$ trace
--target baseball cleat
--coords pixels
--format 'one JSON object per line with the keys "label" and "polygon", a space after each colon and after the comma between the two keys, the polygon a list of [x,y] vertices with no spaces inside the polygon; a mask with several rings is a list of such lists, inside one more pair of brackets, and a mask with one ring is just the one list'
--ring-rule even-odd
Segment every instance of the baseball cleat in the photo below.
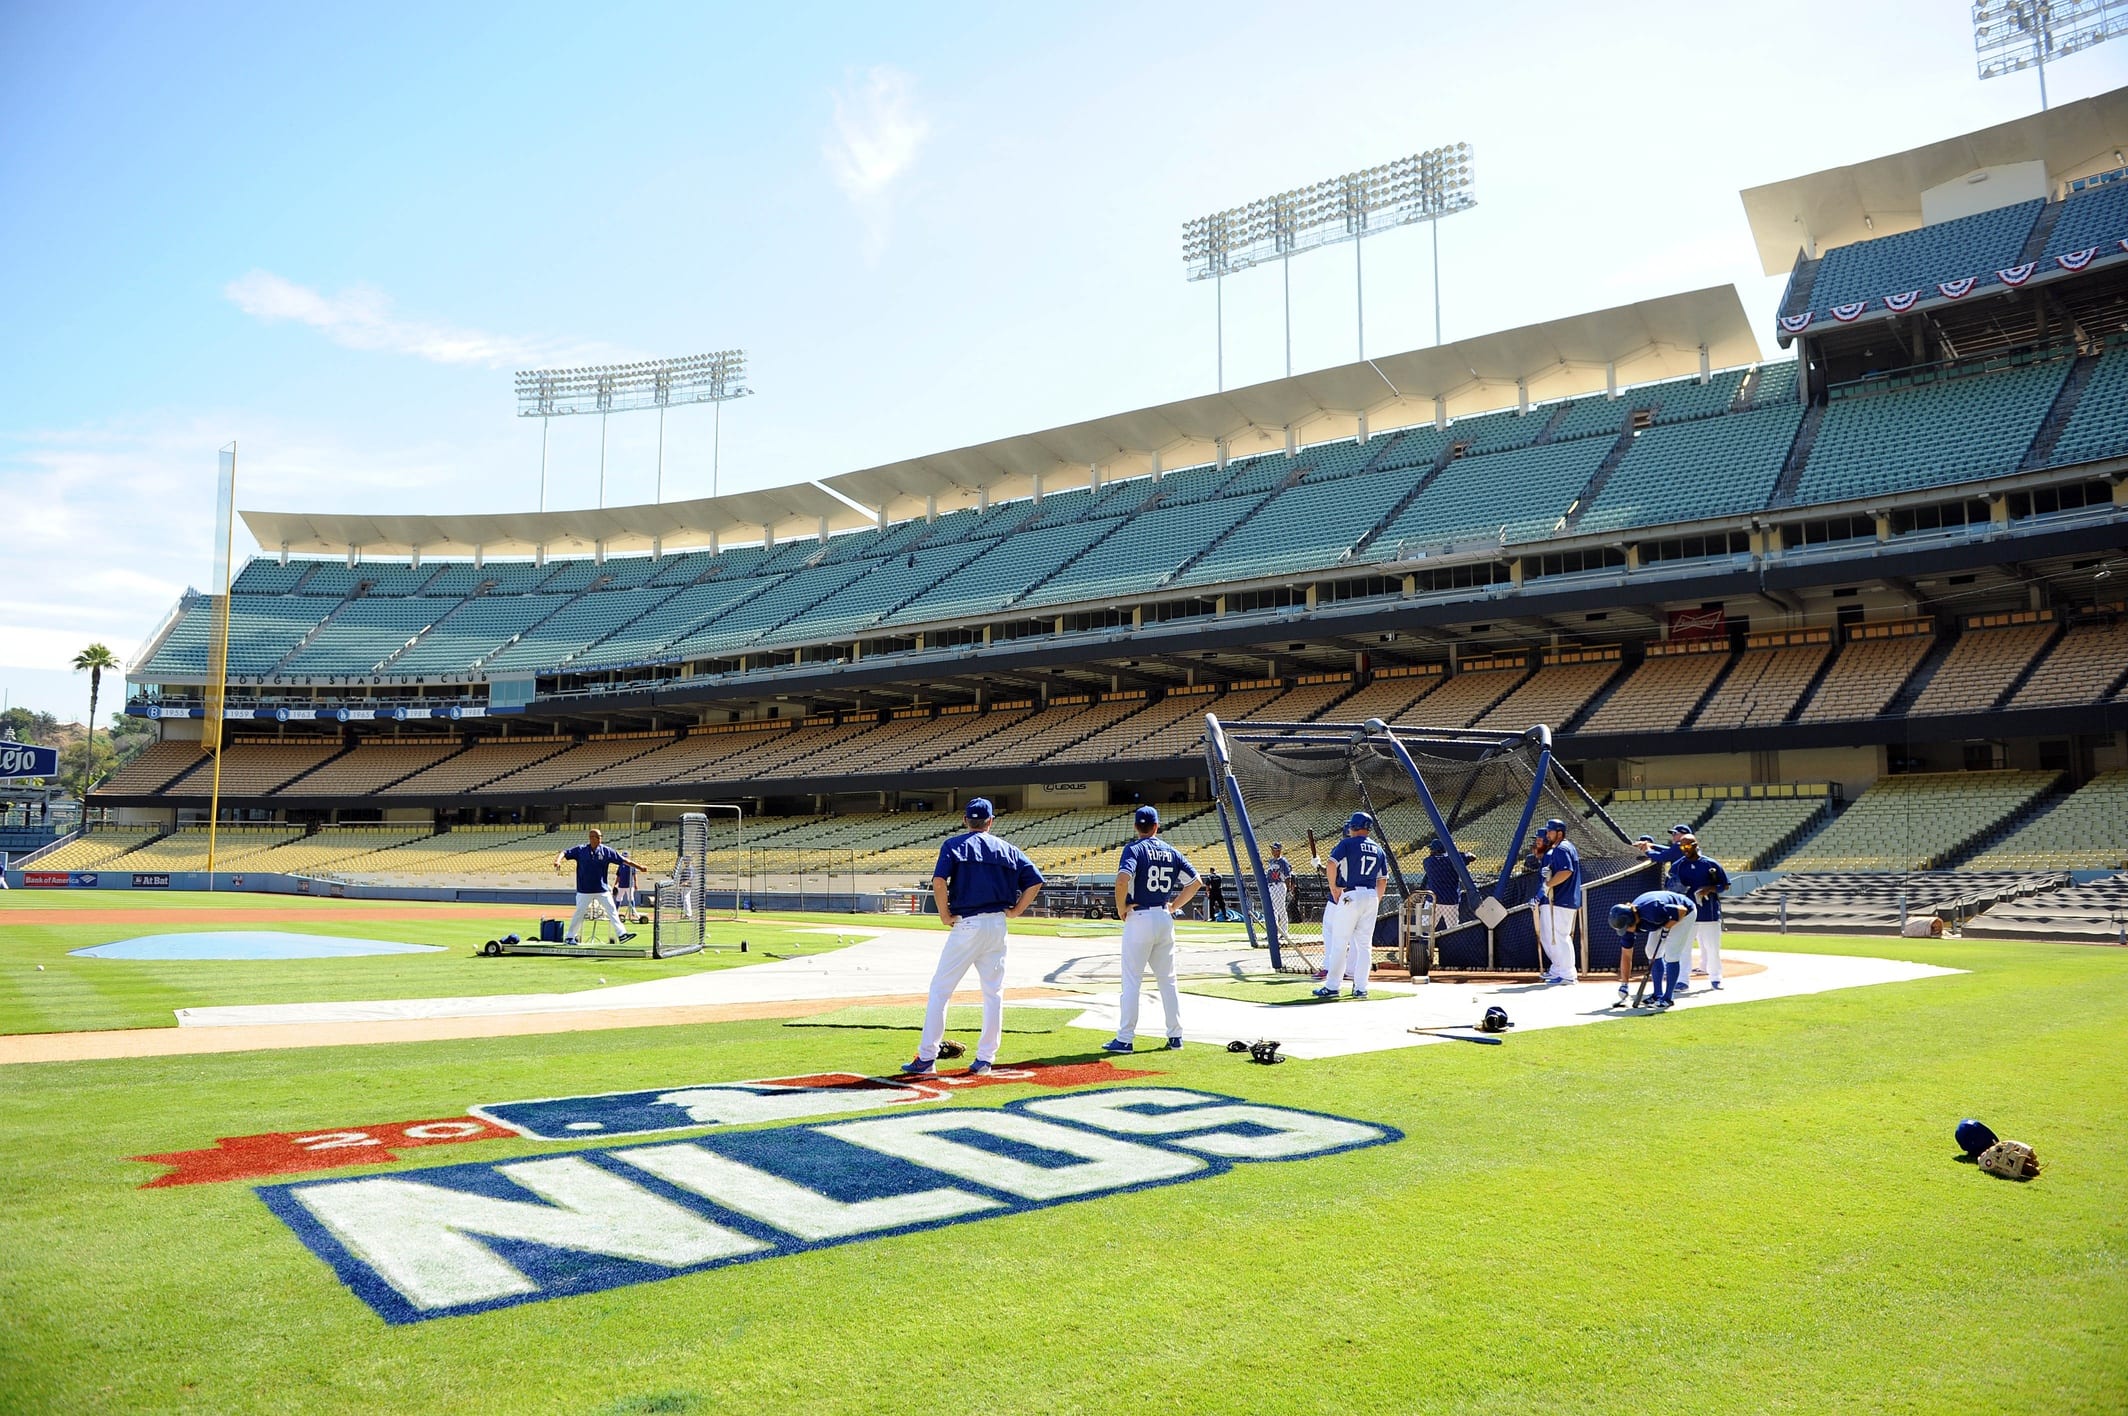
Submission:
{"label": "baseball cleat", "polygon": [[967,1075],[980,1075],[991,1072],[994,1068],[994,1062],[977,1059],[969,1064],[966,1070]]}
{"label": "baseball cleat", "polygon": [[919,1057],[901,1066],[900,1070],[903,1074],[914,1075],[929,1075],[935,1072],[935,1061]]}
{"label": "baseball cleat", "polygon": [[1339,990],[1334,987],[1324,986],[1313,989],[1313,996],[1323,999],[1336,999],[1339,995]]}
{"label": "baseball cleat", "polygon": [[637,937],[635,931],[630,931],[619,934],[617,942],[625,943]]}
{"label": "baseball cleat", "polygon": [[1355,989],[1352,993],[1352,997],[1357,1000],[1364,1000],[1369,996],[1367,989]]}
{"label": "baseball cleat", "polygon": [[1134,1043],[1124,1041],[1118,1038],[1102,1044],[1101,1050],[1113,1054],[1124,1054],[1131,1053],[1134,1049]]}
{"label": "baseball cleat", "polygon": [[1167,1040],[1165,1050],[1181,1050],[1184,1044],[1184,1039],[1179,1036],[1171,1037]]}
{"label": "baseball cleat", "polygon": [[1710,990],[1719,991],[1723,986],[1722,982],[1717,980],[1712,982],[1709,986]]}

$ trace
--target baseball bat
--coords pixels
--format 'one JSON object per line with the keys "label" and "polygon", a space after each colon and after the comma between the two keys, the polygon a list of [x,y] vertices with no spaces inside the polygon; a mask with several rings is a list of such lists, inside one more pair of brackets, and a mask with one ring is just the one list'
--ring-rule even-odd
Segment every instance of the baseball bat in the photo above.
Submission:
{"label": "baseball bat", "polygon": [[1474,1043],[1482,1045],[1502,1045],[1503,1039],[1486,1035],[1449,1031],[1443,1029],[1415,1027],[1407,1030],[1412,1033]]}
{"label": "baseball bat", "polygon": [[1315,832],[1310,828],[1305,831],[1308,845],[1311,864],[1320,859],[1320,852],[1317,846]]}

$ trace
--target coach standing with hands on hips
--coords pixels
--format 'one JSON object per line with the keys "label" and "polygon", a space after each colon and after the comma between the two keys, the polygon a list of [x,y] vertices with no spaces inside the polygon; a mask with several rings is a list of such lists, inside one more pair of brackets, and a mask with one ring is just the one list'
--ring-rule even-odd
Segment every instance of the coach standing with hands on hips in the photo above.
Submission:
{"label": "coach standing with hands on hips", "polygon": [[1159,816],[1155,806],[1138,806],[1133,819],[1138,838],[1123,848],[1115,883],[1116,912],[1123,922],[1118,1032],[1102,1049],[1115,1054],[1133,1051],[1143,975],[1149,963],[1162,999],[1168,1050],[1181,1049],[1183,1041],[1174,959],[1174,919],[1196,894],[1201,883],[1193,866],[1181,852],[1158,838]]}
{"label": "coach standing with hands on hips", "polygon": [[1582,901],[1582,872],[1576,848],[1566,840],[1566,821],[1555,817],[1546,822],[1536,855],[1542,886],[1542,897],[1537,906],[1538,931],[1548,963],[1543,982],[1569,984],[1579,982],[1574,931]]}
{"label": "coach standing with hands on hips", "polygon": [[985,797],[969,800],[964,813],[968,830],[942,842],[931,885],[938,914],[949,930],[930,989],[917,1058],[900,1068],[904,1074],[919,1075],[932,1073],[944,1031],[949,1000],[971,964],[976,969],[982,992],[983,1024],[970,1074],[984,1074],[993,1068],[1002,1033],[1003,985],[1008,920],[1025,912],[1043,886],[1043,875],[1017,848],[991,834],[993,807]]}
{"label": "coach standing with hands on hips", "polygon": [[1372,819],[1366,812],[1356,812],[1348,819],[1342,839],[1331,849],[1329,887],[1333,902],[1324,920],[1325,982],[1313,992],[1318,998],[1335,999],[1339,993],[1343,975],[1350,974],[1355,998],[1367,998],[1373,960],[1372,943],[1379,896],[1379,882],[1389,866],[1386,851],[1371,839]]}

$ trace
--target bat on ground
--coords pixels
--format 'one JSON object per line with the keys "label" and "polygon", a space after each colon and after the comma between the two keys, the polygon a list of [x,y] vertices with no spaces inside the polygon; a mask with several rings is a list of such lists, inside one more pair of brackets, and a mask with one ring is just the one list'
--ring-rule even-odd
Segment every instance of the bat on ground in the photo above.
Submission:
{"label": "bat on ground", "polygon": [[1497,1037],[1430,1027],[1415,1027],[1407,1030],[1412,1033],[1485,1045],[1502,1045],[1503,1039]]}

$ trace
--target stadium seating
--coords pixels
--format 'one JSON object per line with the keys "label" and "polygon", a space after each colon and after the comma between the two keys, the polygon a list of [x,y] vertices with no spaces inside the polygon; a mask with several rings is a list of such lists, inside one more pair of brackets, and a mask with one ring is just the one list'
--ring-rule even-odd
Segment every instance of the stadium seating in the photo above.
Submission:
{"label": "stadium seating", "polygon": [[1232,510],[1227,523],[1235,529],[1178,578],[1177,584],[1197,584],[1273,575],[1300,568],[1336,564],[1411,488],[1410,474],[1377,472],[1324,483],[1296,485],[1261,502],[1222,502]]}
{"label": "stadium seating", "polygon": [[[1524,663],[1517,662],[1499,667],[1480,667],[1457,672],[1427,697],[1418,713],[1428,727],[1466,728],[1507,696],[1522,680],[1526,670]],[[1509,730],[1520,731],[1532,725],[1525,722]]]}
{"label": "stadium seating", "polygon": [[1584,532],[1712,518],[1764,506],[1771,495],[1805,410],[1793,401],[1754,411],[1650,430],[1640,435],[1575,525]]}
{"label": "stadium seating", "polygon": [[56,871],[80,871],[99,870],[161,834],[160,828],[135,828],[122,827],[98,829],[57,846],[41,857],[29,868]]}
{"label": "stadium seating", "polygon": [[1209,503],[1157,508],[1129,519],[1028,594],[1024,603],[1059,603],[1130,594],[1154,588],[1252,512],[1256,504],[1248,499],[1222,500]]}
{"label": "stadium seating", "polygon": [[1983,937],[2042,938],[2089,943],[2100,942],[2121,943],[2128,935],[2128,877],[2115,875],[2077,885],[2027,893],[2000,903],[1965,924],[1965,933]]}
{"label": "stadium seating", "polygon": [[776,580],[739,578],[689,585],[635,618],[612,629],[609,633],[580,650],[570,662],[571,668],[588,671],[604,668],[629,667],[656,661],[667,646],[679,641],[739,602],[776,584]]}
{"label": "stadium seating", "polygon": [[1935,298],[1937,284],[1969,276],[1976,278],[1976,289],[2001,284],[1995,272],[2015,265],[2044,203],[2034,200],[1832,249],[1823,255],[1811,290],[1810,307],[1818,312],[1856,301],[1880,301],[1885,295],[1920,290],[1925,298]]}
{"label": "stadium seating", "polygon": [[470,747],[383,789],[382,796],[453,796],[480,791],[498,778],[555,756],[566,749],[568,740],[544,737],[491,740]]}
{"label": "stadium seating", "polygon": [[2051,707],[2101,701],[2128,670],[2128,614],[2111,620],[2071,626],[2005,706],[2013,709]]}
{"label": "stadium seating", "polygon": [[805,568],[782,576],[761,593],[742,601],[670,647],[667,657],[680,660],[737,652],[777,625],[817,604],[865,573],[867,567],[862,562]]}
{"label": "stadium seating", "polygon": [[2012,624],[1997,628],[1968,628],[1948,653],[1908,710],[1914,716],[1984,712],[1994,707],[2055,634],[2056,627],[2050,618],[2041,622]]}
{"label": "stadium seating", "polygon": [[937,547],[926,547],[885,560],[866,562],[862,575],[828,594],[798,619],[763,635],[759,643],[801,642],[849,635],[869,628],[906,601],[963,567],[984,549],[984,543],[955,543]]}
{"label": "stadium seating", "polygon": [[1786,722],[1831,650],[1829,644],[1803,644],[1791,646],[1750,649],[1738,656],[1733,669],[1698,714],[1692,725],[1701,729],[1764,726]]}
{"label": "stadium seating", "polygon": [[1635,403],[1648,403],[1654,405],[1653,422],[1658,425],[1690,421],[1725,413],[1735,404],[1748,370],[1739,369],[1713,374],[1704,385],[1694,378],[1671,381],[1634,390]]}
{"label": "stadium seating", "polygon": [[2051,265],[2057,256],[2097,248],[2101,258],[2119,253],[2118,239],[2128,236],[2128,184],[2112,181],[2066,196],[2040,256],[2043,268]]}
{"label": "stadium seating", "polygon": [[1831,400],[1798,485],[1796,500],[1801,503],[1835,501],[1936,486],[2013,471],[2023,458],[2062,385],[2070,365],[2057,361],[1979,373]]}
{"label": "stadium seating", "polygon": [[[130,871],[149,872],[206,871],[209,857],[209,832],[205,825],[185,827],[157,839],[142,844],[109,862],[111,866]],[[287,825],[223,824],[215,833],[213,858],[215,870],[265,870],[273,867],[261,863],[267,852],[301,838],[303,827]]]}
{"label": "stadium seating", "polygon": [[331,761],[282,788],[283,795],[318,798],[369,796],[381,791],[391,783],[430,766],[460,749],[457,739],[386,739],[361,741],[353,751]]}
{"label": "stadium seating", "polygon": [[887,617],[882,625],[911,624],[954,619],[975,612],[992,611],[1017,601],[1032,587],[1056,573],[1058,569],[1116,527],[1112,521],[1096,521],[1018,532],[988,545],[982,554]]}
{"label": "stadium seating", "polygon": [[1580,730],[1591,734],[1669,731],[1679,728],[1729,662],[1726,641],[1710,642],[1707,652],[1649,655],[1593,712]]}
{"label": "stadium seating", "polygon": [[2128,347],[2116,343],[2099,359],[2076,400],[2075,406],[2046,460],[2052,466],[2120,455],[2128,446]]}
{"label": "stadium seating", "polygon": [[1279,451],[1230,461],[1228,468],[1229,479],[1219,493],[1223,500],[1266,493],[1277,490],[1303,472],[1303,464]]}
{"label": "stadium seating", "polygon": [[1798,366],[1794,359],[1759,366],[1759,381],[1753,392],[1750,406],[1754,409],[1766,409],[1786,404],[1797,403],[1797,382]]}
{"label": "stadium seating", "polygon": [[136,797],[149,795],[207,758],[203,746],[197,741],[165,740],[150,744],[135,757],[116,770],[99,789],[102,794],[115,797]]}
{"label": "stadium seating", "polygon": [[446,675],[470,670],[473,664],[486,658],[527,627],[552,614],[568,601],[566,596],[482,594],[437,617],[423,635],[392,663],[393,673],[412,675]]}
{"label": "stadium seating", "polygon": [[1839,932],[1861,928],[1885,930],[1898,928],[1905,919],[1937,915],[1953,920],[2060,887],[2066,877],[1995,872],[1944,871],[1903,873],[1812,869],[1790,874],[1725,906],[1725,919],[1733,927],[1763,929],[1785,920],[1788,927]]}
{"label": "stadium seating", "polygon": [[1446,680],[1437,673],[1392,676],[1378,675],[1366,685],[1337,705],[1334,714],[1328,715],[1341,722],[1362,723],[1373,717],[1389,723],[1424,721],[1425,713],[1421,706],[1429,695]]}
{"label": "stadium seating", "polygon": [[[1716,798],[1686,793],[1683,789],[1664,789],[1656,792],[1619,791],[1604,803],[1604,811],[1630,839],[1646,834],[1659,843],[1668,843],[1670,827],[1680,823],[1696,828],[1715,810]],[[1706,843],[1706,854],[1728,863],[1716,842],[1711,839]]]}
{"label": "stadium seating", "polygon": [[1560,732],[1623,666],[1615,659],[1544,667],[1515,687],[1513,691],[1475,721],[1475,727],[1518,732],[1540,723]]}
{"label": "stadium seating", "polygon": [[1727,798],[1719,801],[1712,816],[1699,829],[1705,850],[1733,873],[1767,868],[1830,812],[1830,796]]}
{"label": "stadium seating", "polygon": [[1369,549],[1375,559],[1390,559],[1478,538],[1497,538],[1503,543],[1537,540],[1550,535],[1613,447],[1606,440],[1587,438],[1454,461],[1379,533]]}
{"label": "stadium seating", "polygon": [[1543,432],[1549,421],[1550,409],[1533,408],[1527,415],[1513,409],[1456,419],[1449,430],[1451,438],[1465,445],[1465,457],[1528,447]]}
{"label": "stadium seating", "polygon": [[1095,703],[1054,704],[1035,713],[1016,730],[1013,748],[1030,762],[1037,762],[1078,740],[1109,727],[1144,707],[1143,695],[1113,695]]}
{"label": "stadium seating", "polygon": [[[325,763],[343,749],[339,740],[331,738],[287,741],[235,739],[222,752],[220,791],[227,798],[263,797],[277,791],[292,779]],[[213,761],[202,752],[196,765],[168,787],[173,795],[208,795],[212,784]]]}
{"label": "stadium seating", "polygon": [[[564,664],[588,645],[612,632],[618,624],[650,609],[674,592],[662,590],[637,591],[588,591],[557,604],[551,613],[525,628],[515,640],[491,652],[480,661],[482,671],[491,675],[529,672]],[[552,603],[561,597],[544,594],[534,598]]]}
{"label": "stadium seating", "polygon": [[1881,778],[1828,826],[1780,863],[1785,870],[1882,871],[1930,870],[1945,865],[1968,846],[2045,794],[2058,782],[2059,773],[2003,770],[1993,771],[1896,775]]}
{"label": "stadium seating", "polygon": [[1799,722],[1821,722],[1872,718],[1881,714],[1936,643],[1931,634],[1918,633],[1878,638],[1852,638],[1834,660],[1814,694],[1798,716]]}
{"label": "stadium seating", "polygon": [[2116,770],[2097,775],[2080,788],[1979,853],[1968,864],[1972,869],[2026,871],[2095,869],[2118,869],[2128,864],[2128,771]]}
{"label": "stadium seating", "polygon": [[1624,429],[1628,415],[1636,408],[1651,407],[1657,399],[1651,390],[1634,390],[1615,398],[1598,395],[1573,401],[1552,431],[1551,442],[1561,442],[1576,438],[1598,436],[1616,438]]}
{"label": "stadium seating", "polygon": [[584,780],[594,785],[605,773],[629,759],[650,753],[674,740],[671,733],[646,732],[597,736],[578,745],[567,738],[560,739],[562,750],[512,769],[487,783],[484,790],[491,794],[539,794]]}

